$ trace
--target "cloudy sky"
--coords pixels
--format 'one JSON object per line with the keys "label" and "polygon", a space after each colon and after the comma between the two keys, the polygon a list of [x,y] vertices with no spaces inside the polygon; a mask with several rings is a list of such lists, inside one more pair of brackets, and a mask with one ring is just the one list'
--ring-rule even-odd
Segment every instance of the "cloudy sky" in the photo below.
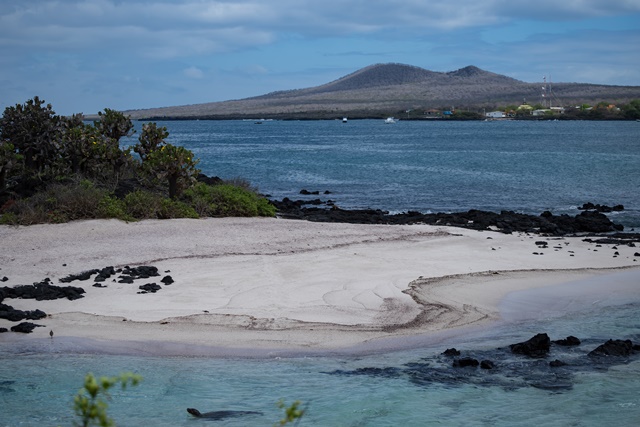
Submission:
{"label": "cloudy sky", "polygon": [[94,113],[105,108],[121,110],[200,103],[244,98],[279,90],[303,88],[326,83],[371,64],[391,62],[409,64],[435,71],[451,71],[470,65],[529,82],[542,81],[543,75],[555,82],[582,82],[623,85],[640,85],[640,0],[180,0],[0,0],[0,108],[21,103],[37,95],[51,103],[58,114]]}

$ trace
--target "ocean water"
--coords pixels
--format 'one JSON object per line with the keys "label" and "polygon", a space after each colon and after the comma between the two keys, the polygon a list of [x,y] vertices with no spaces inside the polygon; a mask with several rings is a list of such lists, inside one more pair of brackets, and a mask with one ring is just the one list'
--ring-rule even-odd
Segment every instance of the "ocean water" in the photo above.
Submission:
{"label": "ocean water", "polygon": [[[253,121],[180,121],[158,122],[170,131],[169,142],[187,147],[200,159],[199,168],[207,175],[230,179],[239,177],[248,180],[262,192],[276,199],[331,199],[342,208],[373,208],[396,212],[446,212],[479,209],[494,211],[508,210],[536,214],[548,210],[556,214],[578,214],[577,207],[586,202],[625,206],[625,211],[613,214],[613,220],[629,227],[640,227],[640,126],[638,122],[548,121],[434,122],[400,121],[394,125],[384,124],[383,120],[353,120],[346,123],[335,120],[322,121],[266,121],[257,126]],[[300,196],[301,189],[320,192],[320,196]],[[135,135],[128,143],[136,143]]]}
{"label": "ocean water", "polygon": [[[289,404],[298,398],[308,411],[299,425],[304,426],[581,426],[637,426],[640,418],[640,356],[598,363],[586,354],[610,338],[640,341],[640,296],[636,295],[624,303],[598,305],[534,320],[530,319],[506,322],[456,335],[428,337],[404,350],[366,353],[312,354],[256,358],[164,357],[59,353],[55,337],[50,342],[11,347],[0,341],[0,426],[73,426],[72,398],[81,385],[86,372],[110,376],[129,370],[144,376],[139,386],[112,391],[109,412],[119,426],[273,426],[284,414],[275,405],[280,398]],[[542,360],[511,355],[506,346],[525,340],[539,332],[546,332],[553,340],[575,335],[583,341],[579,347],[566,350],[553,346],[550,356]],[[449,347],[456,347],[466,356],[496,361],[496,369],[451,368],[451,360],[440,355]],[[201,412],[219,410],[251,410],[262,414],[216,421],[194,419],[185,412],[187,407],[197,407]],[[548,363],[556,358],[567,362],[567,367],[549,368]],[[639,280],[637,271],[632,280]]]}
{"label": "ocean water", "polygon": [[[347,350],[337,353],[310,353],[260,357],[164,357],[103,354],[63,351],[58,340],[9,342],[0,335],[0,426],[73,426],[72,399],[87,372],[105,376],[131,370],[144,378],[137,387],[113,391],[109,411],[119,426],[273,426],[283,415],[276,402],[301,400],[308,411],[299,426],[567,426],[640,426],[640,356],[597,362],[586,354],[610,338],[640,340],[640,270],[615,272],[602,283],[613,293],[590,300],[576,293],[511,295],[505,301],[503,321],[485,327],[409,339],[399,350]],[[275,198],[300,198],[299,189],[330,191],[329,197],[345,208],[371,207],[394,211],[453,211],[473,208],[530,212],[578,213],[576,207],[585,202],[625,205],[626,210],[612,218],[628,227],[640,227],[640,126],[635,122],[475,122],[471,123],[405,122],[385,126],[381,120],[293,122],[186,121],[158,123],[168,127],[171,142],[193,150],[204,173],[228,179],[241,176]],[[563,349],[554,346],[548,359],[532,360],[512,355],[505,347],[543,331],[555,340],[574,334],[584,342],[579,348]],[[471,368],[455,369],[441,351],[456,346],[464,355],[496,361],[497,368],[490,371]],[[217,421],[194,419],[185,412],[188,406],[204,411],[247,410],[262,413]],[[557,358],[567,362],[567,367],[550,369],[547,362]],[[613,291],[615,283],[624,283],[625,292]],[[522,303],[528,310],[513,309]]]}

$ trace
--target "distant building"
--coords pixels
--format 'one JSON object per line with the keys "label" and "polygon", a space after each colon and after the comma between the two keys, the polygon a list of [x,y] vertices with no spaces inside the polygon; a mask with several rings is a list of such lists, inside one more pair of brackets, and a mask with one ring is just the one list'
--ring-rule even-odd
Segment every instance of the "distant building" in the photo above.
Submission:
{"label": "distant building", "polygon": [[504,118],[506,117],[506,113],[502,111],[491,111],[493,112],[489,112],[485,113],[485,117],[490,118]]}
{"label": "distant building", "polygon": [[549,114],[551,114],[551,110],[549,109],[536,109],[538,110],[534,110],[530,113],[534,116],[543,116]]}

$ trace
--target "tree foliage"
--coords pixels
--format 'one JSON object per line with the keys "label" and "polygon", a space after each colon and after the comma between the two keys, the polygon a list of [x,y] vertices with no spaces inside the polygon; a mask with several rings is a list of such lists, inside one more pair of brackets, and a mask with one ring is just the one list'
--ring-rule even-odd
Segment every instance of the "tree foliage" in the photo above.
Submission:
{"label": "tree foliage", "polygon": [[126,136],[132,136],[135,132],[133,123],[129,117],[118,111],[105,108],[103,112],[99,112],[98,114],[100,118],[93,123],[98,132],[108,138],[115,143],[119,143],[120,139]]}
{"label": "tree foliage", "polygon": [[[230,191],[225,188],[215,192],[215,209],[196,209],[194,202],[202,204],[203,197],[181,198],[185,191],[193,187],[200,172],[196,167],[198,161],[188,149],[164,142],[169,135],[167,128],[151,123],[143,125],[137,144],[131,148],[122,148],[120,139],[132,136],[135,132],[130,118],[115,110],[105,109],[92,124],[87,124],[81,114],[65,117],[57,116],[50,105],[36,97],[25,103],[6,108],[0,120],[0,223],[15,224],[32,224],[42,222],[60,222],[83,218],[119,218],[125,220],[151,218],[197,217],[211,211],[218,215],[275,215],[275,208],[253,191]],[[137,203],[142,199],[154,201],[146,204]],[[139,160],[131,155],[132,149],[139,155]],[[131,198],[126,195],[136,193]]]}
{"label": "tree foliage", "polygon": [[44,105],[45,101],[40,100],[37,96],[23,104],[7,107],[0,121],[0,138],[3,143],[10,143],[22,158],[26,168],[38,173],[45,173],[55,160],[55,155],[61,132],[61,122],[60,117],[56,115],[52,108],[51,104]]}
{"label": "tree foliage", "polygon": [[144,162],[152,152],[157,150],[165,144],[165,139],[170,135],[166,127],[159,127],[154,123],[147,123],[142,126],[142,131],[139,139],[139,143],[134,146],[133,150],[138,153],[142,161]]}
{"label": "tree foliage", "polygon": [[156,175],[159,179],[163,179],[167,181],[169,190],[169,197],[174,200],[185,189],[192,185],[196,182],[196,177],[200,171],[196,167],[198,160],[194,160],[193,153],[183,147],[166,144],[148,154],[144,163],[147,170]]}
{"label": "tree foliage", "polygon": [[93,374],[90,373],[85,376],[84,385],[76,395],[74,399],[74,410],[79,419],[75,424],[76,426],[87,427],[92,426],[109,427],[115,425],[113,420],[107,415],[108,404],[107,402],[110,398],[109,390],[120,383],[123,390],[130,384],[135,386],[142,380],[141,376],[130,373],[124,373],[117,376],[96,378]]}
{"label": "tree foliage", "polygon": [[623,115],[624,113],[625,118],[630,119],[640,119],[640,100],[633,100],[628,104],[622,107]]}
{"label": "tree foliage", "polygon": [[13,144],[7,141],[0,141],[0,192],[5,189],[5,185],[7,176],[18,167],[22,156],[16,152],[15,148]]}

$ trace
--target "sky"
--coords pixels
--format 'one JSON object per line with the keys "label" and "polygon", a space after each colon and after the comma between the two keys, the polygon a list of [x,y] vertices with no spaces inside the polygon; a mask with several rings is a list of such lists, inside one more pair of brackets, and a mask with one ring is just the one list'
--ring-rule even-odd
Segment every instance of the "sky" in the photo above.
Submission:
{"label": "sky", "polygon": [[640,0],[238,0],[0,0],[0,110],[38,96],[52,104],[57,114],[93,114],[106,108],[125,110],[204,103],[245,98],[282,90],[299,89],[327,83],[370,65],[380,63],[401,63],[441,72],[453,71],[470,65],[527,82],[574,82],[640,86]]}

